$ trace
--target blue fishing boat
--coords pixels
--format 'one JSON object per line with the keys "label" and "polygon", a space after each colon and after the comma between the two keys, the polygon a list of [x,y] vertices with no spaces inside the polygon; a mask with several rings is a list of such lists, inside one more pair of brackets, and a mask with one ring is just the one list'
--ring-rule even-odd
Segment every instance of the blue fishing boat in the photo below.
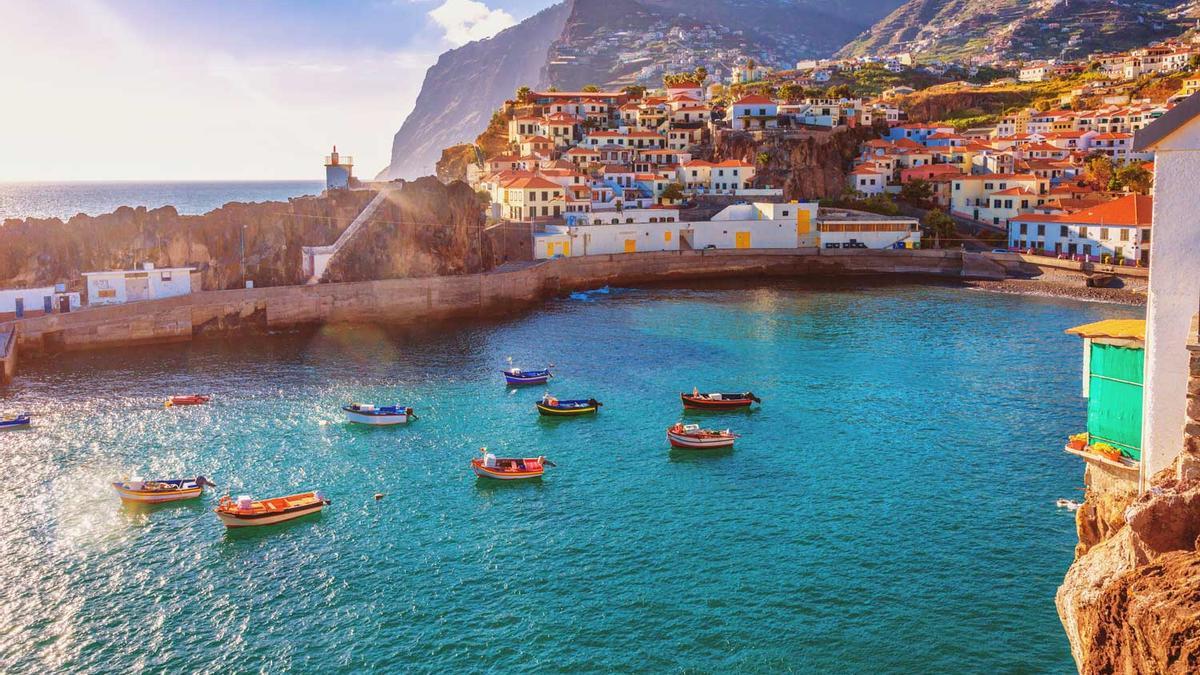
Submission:
{"label": "blue fishing boat", "polygon": [[22,413],[15,416],[7,417],[0,419],[0,431],[24,429],[29,428],[31,424],[31,417],[29,413]]}
{"label": "blue fishing boat", "polygon": [[399,405],[379,406],[368,404],[354,403],[343,407],[348,422],[377,426],[405,424],[409,421],[417,419],[412,408]]}
{"label": "blue fishing boat", "polygon": [[507,370],[501,371],[504,375],[508,385],[514,385],[518,386],[546,384],[551,377],[553,376],[549,368],[538,370],[523,370],[515,367]]}
{"label": "blue fishing boat", "polygon": [[539,401],[534,404],[540,414],[546,416],[571,416],[596,413],[602,404],[594,398],[587,399],[565,400],[558,399],[547,394]]}

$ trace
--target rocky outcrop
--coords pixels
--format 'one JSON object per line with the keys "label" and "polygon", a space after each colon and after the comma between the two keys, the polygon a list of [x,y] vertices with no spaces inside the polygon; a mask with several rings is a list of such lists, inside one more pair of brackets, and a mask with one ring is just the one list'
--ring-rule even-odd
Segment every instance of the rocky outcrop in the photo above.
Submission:
{"label": "rocky outcrop", "polygon": [[493,249],[484,234],[484,217],[479,196],[464,182],[456,182],[446,185],[431,176],[404,184],[403,189],[389,192],[387,201],[378,208],[374,216],[330,263],[324,278],[331,282],[359,281],[463,274],[483,271],[492,267]]}
{"label": "rocky outcrop", "polygon": [[754,163],[756,167],[755,186],[783,187],[785,199],[816,199],[838,196],[846,188],[848,168],[863,142],[878,135],[878,130],[866,127],[832,132],[824,131],[799,131],[786,134],[771,134],[760,137],[744,132],[725,132],[718,135],[714,142],[710,159],[717,161],[733,159]]}
{"label": "rocky outcrop", "polygon": [[1200,349],[1194,349],[1189,397],[1189,421],[1182,438],[1183,450],[1173,465],[1152,478],[1148,491],[1135,497],[1129,484],[1114,485],[1110,477],[1089,468],[1087,502],[1076,514],[1080,540],[1075,559],[1056,595],[1056,603],[1078,667],[1082,673],[1200,673]]}
{"label": "rocky outcrop", "polygon": [[160,267],[197,266],[204,289],[226,289],[241,286],[243,259],[246,277],[263,286],[303,283],[301,246],[332,242],[374,194],[370,192],[337,192],[327,197],[302,197],[283,202],[243,203],[232,202],[202,215],[179,215],[172,206],[153,209],[122,207],[111,213],[98,216],[78,215],[64,222],[58,219],[6,220],[0,227],[0,285],[9,287],[48,285],[63,282],[80,285],[82,272],[112,269],[131,269],[149,261]]}

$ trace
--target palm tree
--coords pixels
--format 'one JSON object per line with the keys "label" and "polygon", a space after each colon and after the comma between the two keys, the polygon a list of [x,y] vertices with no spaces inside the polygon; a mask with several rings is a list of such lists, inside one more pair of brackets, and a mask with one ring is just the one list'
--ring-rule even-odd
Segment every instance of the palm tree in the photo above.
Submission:
{"label": "palm tree", "polygon": [[516,101],[523,103],[528,102],[529,98],[532,94],[532,90],[527,86],[520,86],[516,91]]}

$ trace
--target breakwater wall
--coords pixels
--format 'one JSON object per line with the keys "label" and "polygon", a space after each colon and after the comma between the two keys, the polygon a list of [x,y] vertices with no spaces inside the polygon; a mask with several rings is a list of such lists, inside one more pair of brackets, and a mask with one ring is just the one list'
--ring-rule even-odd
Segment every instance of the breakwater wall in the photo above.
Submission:
{"label": "breakwater wall", "polygon": [[15,330],[15,346],[26,360],[68,351],[175,342],[276,331],[330,323],[411,324],[459,318],[498,315],[535,304],[546,297],[606,285],[626,285],[672,281],[766,276],[837,277],[860,275],[906,275],[962,278],[963,254],[957,251],[821,251],[810,249],[742,251],[724,250],[651,252],[558,259],[480,274],[200,292],[180,297],[93,308],[65,314],[52,314],[0,324],[0,332]]}
{"label": "breakwater wall", "polygon": [[12,378],[15,372],[17,363],[17,349],[15,329],[11,328],[0,329],[0,384],[7,382]]}

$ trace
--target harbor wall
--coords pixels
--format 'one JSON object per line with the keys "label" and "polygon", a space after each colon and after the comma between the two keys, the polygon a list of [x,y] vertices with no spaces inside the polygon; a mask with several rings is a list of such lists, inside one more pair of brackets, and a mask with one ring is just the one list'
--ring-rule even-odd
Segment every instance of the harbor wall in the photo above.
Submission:
{"label": "harbor wall", "polygon": [[10,381],[15,373],[17,362],[17,341],[15,338],[15,330],[11,329],[0,329],[0,385]]}
{"label": "harbor wall", "polygon": [[720,250],[652,252],[558,259],[480,274],[214,291],[121,305],[89,308],[66,314],[52,314],[0,324],[0,331],[13,327],[17,332],[16,345],[27,359],[68,351],[189,341],[193,339],[254,334],[331,323],[407,324],[503,314],[532,305],[549,296],[602,286],[724,278],[760,278],[765,276],[836,277],[859,275],[911,275],[962,278],[962,255],[959,251],[873,250],[828,251],[804,250]]}

